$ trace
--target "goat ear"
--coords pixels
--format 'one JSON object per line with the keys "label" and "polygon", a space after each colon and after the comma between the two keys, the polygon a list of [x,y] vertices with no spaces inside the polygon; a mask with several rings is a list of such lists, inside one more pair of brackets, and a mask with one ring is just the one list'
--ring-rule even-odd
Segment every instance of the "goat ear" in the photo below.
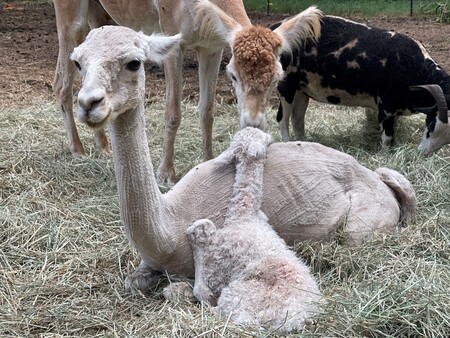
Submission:
{"label": "goat ear", "polygon": [[198,0],[195,9],[196,13],[194,21],[198,27],[200,35],[207,40],[222,40],[232,46],[236,32],[243,28],[243,27],[214,4],[207,0]]}
{"label": "goat ear", "polygon": [[322,16],[322,12],[313,5],[295,16],[281,23],[274,31],[276,33],[282,38],[283,42],[279,52],[282,53],[291,51],[292,47],[303,44],[306,39],[310,38],[316,41],[320,36],[321,26],[320,19]]}
{"label": "goat ear", "polygon": [[153,34],[149,36],[142,34],[145,41],[145,46],[144,51],[147,62],[148,61],[154,62],[158,64],[162,63],[164,60],[175,52],[179,46],[181,39],[181,34],[177,34],[172,36],[166,36],[158,34]]}

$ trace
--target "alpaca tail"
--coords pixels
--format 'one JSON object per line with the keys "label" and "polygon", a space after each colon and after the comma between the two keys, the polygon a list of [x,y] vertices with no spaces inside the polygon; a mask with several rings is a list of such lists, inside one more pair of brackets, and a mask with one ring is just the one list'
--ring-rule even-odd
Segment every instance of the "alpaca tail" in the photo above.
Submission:
{"label": "alpaca tail", "polygon": [[256,128],[248,127],[241,130],[235,134],[228,149],[216,158],[218,164],[236,163],[236,175],[230,206],[227,215],[228,220],[252,216],[265,217],[260,210],[262,197],[264,166],[266,160],[268,147],[272,140],[270,135]]}
{"label": "alpaca tail", "polygon": [[416,215],[417,203],[415,192],[411,183],[403,175],[396,171],[388,168],[381,167],[375,170],[375,171],[380,177],[383,182],[394,191],[395,194],[399,203],[401,212],[400,223],[403,226],[408,226],[414,219]]}

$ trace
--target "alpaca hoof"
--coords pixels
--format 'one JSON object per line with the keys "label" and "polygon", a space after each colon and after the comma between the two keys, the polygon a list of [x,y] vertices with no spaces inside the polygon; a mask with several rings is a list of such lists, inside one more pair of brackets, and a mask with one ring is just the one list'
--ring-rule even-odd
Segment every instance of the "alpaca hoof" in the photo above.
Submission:
{"label": "alpaca hoof", "polygon": [[192,244],[200,246],[204,246],[208,241],[210,236],[216,231],[216,227],[214,223],[207,219],[203,219],[195,221],[187,230],[187,234]]}
{"label": "alpaca hoof", "polygon": [[175,174],[175,170],[173,165],[171,166],[166,165],[163,163],[161,163],[158,168],[157,170],[156,177],[159,183],[166,184],[170,187],[174,185],[176,176]]}
{"label": "alpaca hoof", "polygon": [[183,301],[193,303],[197,301],[196,297],[194,295],[192,286],[186,282],[176,282],[172,283],[163,289],[163,295],[166,300],[173,301]]}
{"label": "alpaca hoof", "polygon": [[82,144],[80,143],[82,142],[76,143],[75,142],[69,145],[70,152],[71,152],[73,156],[78,157],[83,157],[87,154],[86,153]]}
{"label": "alpaca hoof", "polygon": [[148,268],[147,269],[143,268],[137,268],[132,274],[126,277],[124,284],[125,289],[130,290],[133,294],[137,291],[143,292],[157,285],[161,279],[162,273]]}
{"label": "alpaca hoof", "polygon": [[193,293],[196,299],[201,302],[213,307],[217,306],[218,298],[213,294],[209,288],[204,285],[196,285],[193,290]]}

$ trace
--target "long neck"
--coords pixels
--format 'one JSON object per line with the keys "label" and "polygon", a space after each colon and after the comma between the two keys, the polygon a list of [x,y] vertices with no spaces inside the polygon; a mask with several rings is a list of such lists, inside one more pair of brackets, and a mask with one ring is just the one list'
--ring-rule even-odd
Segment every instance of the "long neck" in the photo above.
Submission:
{"label": "long neck", "polygon": [[152,259],[159,257],[161,253],[173,251],[174,247],[171,236],[169,215],[164,214],[165,209],[162,195],[159,190],[154,174],[149,151],[145,127],[144,108],[141,104],[138,109],[129,111],[120,115],[116,120],[110,123],[109,128],[113,152],[120,207],[121,219],[128,237],[138,251],[147,255]]}
{"label": "long neck", "polygon": [[236,175],[232,196],[226,218],[228,221],[232,221],[245,218],[251,218],[256,216],[261,208],[261,204],[263,191],[263,179],[265,158],[250,162],[246,162],[236,161]]}
{"label": "long neck", "polygon": [[245,7],[242,0],[220,1],[215,0],[211,2],[216,4],[220,8],[242,26],[250,26],[251,22],[246,12]]}

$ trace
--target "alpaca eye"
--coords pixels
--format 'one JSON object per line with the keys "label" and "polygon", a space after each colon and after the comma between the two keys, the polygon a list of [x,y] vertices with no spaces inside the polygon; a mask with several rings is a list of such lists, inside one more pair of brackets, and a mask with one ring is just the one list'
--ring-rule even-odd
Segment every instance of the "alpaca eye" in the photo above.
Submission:
{"label": "alpaca eye", "polygon": [[134,60],[130,61],[127,65],[127,69],[131,70],[132,71],[136,71],[140,68],[141,62],[138,60]]}
{"label": "alpaca eye", "polygon": [[231,73],[231,78],[233,81],[237,81],[237,78],[232,74]]}
{"label": "alpaca eye", "polygon": [[81,71],[81,65],[76,61],[74,61],[74,63],[77,69]]}

